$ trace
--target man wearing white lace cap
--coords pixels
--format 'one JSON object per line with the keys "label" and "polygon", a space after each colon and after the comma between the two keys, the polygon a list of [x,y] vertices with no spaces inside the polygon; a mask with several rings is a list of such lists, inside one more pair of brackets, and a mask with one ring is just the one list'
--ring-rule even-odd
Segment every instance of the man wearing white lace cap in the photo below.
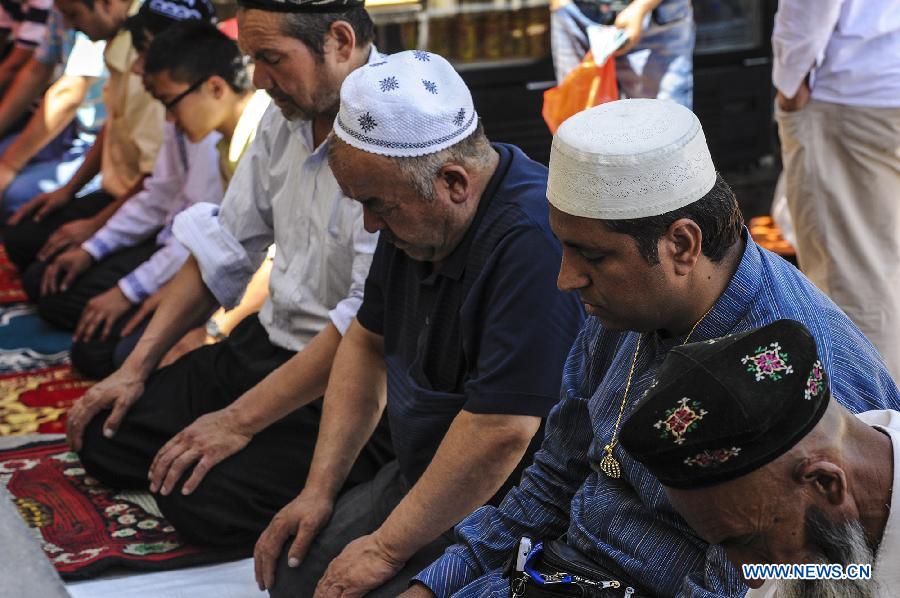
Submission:
{"label": "man wearing white lace cap", "polygon": [[[548,418],[542,449],[500,506],[478,509],[456,527],[457,544],[413,579],[417,582],[403,598],[509,596],[511,581],[504,567],[525,535],[545,550],[528,560],[537,575],[572,569],[595,582],[618,581],[618,587],[605,589],[601,596],[743,596],[746,588],[721,549],[705,544],[673,510],[657,480],[619,447],[619,426],[649,387],[667,352],[680,345],[749,330],[782,318],[801,320],[813,333],[828,377],[842,387],[833,394],[853,412],[889,407],[897,393],[876,352],[847,318],[791,265],[754,244],[744,227],[734,194],[715,170],[698,118],[685,107],[664,100],[616,101],[579,113],[562,124],[552,144],[548,190],[551,228],[564,247],[557,285],[562,291],[576,291],[590,314],[565,363],[560,401]],[[711,407],[701,395],[673,403],[646,432],[676,444],[708,423],[702,419]],[[518,597],[577,595],[573,592],[555,594],[551,585],[535,589],[532,578],[514,572]],[[572,565],[568,568],[551,563],[550,553]],[[770,347],[760,349],[760,364],[765,362]],[[699,454],[696,463],[715,463]]]}
{"label": "man wearing white lace cap", "polygon": [[[325,395],[322,424],[305,489],[273,521],[259,543],[281,536],[286,521],[296,538],[284,544],[272,596],[395,596],[406,589],[410,579],[452,543],[451,527],[476,508],[497,501],[517,479],[540,441],[541,423],[557,400],[562,365],[584,317],[575,295],[558,292],[555,281],[562,250],[550,231],[545,196],[547,170],[511,145],[489,143],[483,132],[466,85],[446,60],[429,52],[400,52],[356,70],[344,81],[328,161],[344,194],[362,204],[365,229],[381,232],[359,312],[342,340]],[[374,480],[334,500],[350,465],[386,407],[396,460],[382,468]]]}

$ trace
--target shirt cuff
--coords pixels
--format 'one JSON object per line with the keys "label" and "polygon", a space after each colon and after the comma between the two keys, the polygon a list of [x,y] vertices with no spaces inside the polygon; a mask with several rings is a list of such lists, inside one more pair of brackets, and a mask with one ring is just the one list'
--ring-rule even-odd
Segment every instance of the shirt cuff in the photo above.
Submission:
{"label": "shirt cuff", "polygon": [[175,218],[172,230],[175,238],[185,246],[196,258],[200,268],[203,281],[218,301],[226,310],[234,307],[240,300],[255,269],[242,245],[221,225],[218,216],[220,206],[202,201],[183,211]]}
{"label": "shirt cuff", "polygon": [[351,323],[356,316],[362,302],[362,298],[356,297],[350,297],[339,302],[333,309],[328,312],[329,317],[342,336],[345,334]]}
{"label": "shirt cuff", "polygon": [[94,258],[95,262],[98,262],[111,253],[114,249],[95,235],[83,243],[82,243],[81,248],[91,255]]}
{"label": "shirt cuff", "polygon": [[453,593],[478,577],[478,573],[474,570],[460,557],[450,552],[447,552],[419,574],[412,578],[411,582],[417,582],[425,585],[439,598],[449,598]]}
{"label": "shirt cuff", "polygon": [[560,399],[559,395],[548,395],[523,392],[486,389],[480,389],[477,384],[466,385],[465,393],[468,398],[463,407],[466,412],[480,414],[500,414],[533,416],[545,418],[549,412]]}
{"label": "shirt cuff", "polygon": [[809,71],[800,72],[799,70],[778,66],[777,60],[773,66],[772,77],[773,83],[777,90],[781,92],[786,98],[793,98],[797,93],[801,85]]}
{"label": "shirt cuff", "polygon": [[118,286],[122,292],[131,303],[136,305],[141,303],[151,294],[141,283],[135,275],[132,273],[119,280]]}

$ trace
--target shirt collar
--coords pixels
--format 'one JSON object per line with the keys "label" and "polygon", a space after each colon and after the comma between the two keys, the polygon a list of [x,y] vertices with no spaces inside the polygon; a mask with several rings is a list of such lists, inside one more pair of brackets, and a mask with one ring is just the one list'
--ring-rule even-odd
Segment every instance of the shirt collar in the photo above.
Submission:
{"label": "shirt collar", "polygon": [[[746,244],[739,264],[727,287],[717,300],[712,309],[700,322],[689,340],[693,342],[715,338],[728,334],[742,321],[753,304],[762,285],[763,269],[761,250],[753,240],[745,225],[740,235]],[[659,340],[659,347],[666,351],[685,342],[683,335]]]}
{"label": "shirt collar", "polygon": [[502,181],[506,176],[512,162],[512,155],[509,149],[501,145],[492,145],[499,155],[499,159],[497,167],[480,198],[476,213],[469,227],[459,244],[442,263],[438,275],[455,280],[460,280],[466,266],[469,250],[477,233],[480,224],[488,208]]}
{"label": "shirt collar", "polygon": [[[107,43],[104,54],[107,67],[119,73],[123,73],[127,74],[131,67],[132,63],[136,57],[136,52],[133,51],[131,35],[123,26],[113,38]],[[128,10],[128,17],[136,14],[140,8],[141,4],[141,0],[134,0]]]}
{"label": "shirt collar", "polygon": [[900,574],[896,565],[900,556],[900,521],[894,515],[900,507],[900,451],[900,419],[895,412],[887,412],[885,424],[874,426],[886,432],[891,439],[893,452],[893,476],[891,500],[888,518],[875,557],[872,574],[879,583],[882,592],[888,592],[900,582]]}

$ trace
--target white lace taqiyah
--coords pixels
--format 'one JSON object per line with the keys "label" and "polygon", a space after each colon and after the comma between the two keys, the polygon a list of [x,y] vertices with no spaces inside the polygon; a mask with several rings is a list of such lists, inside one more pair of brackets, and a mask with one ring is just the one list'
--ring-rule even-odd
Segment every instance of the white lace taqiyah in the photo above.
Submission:
{"label": "white lace taqiyah", "polygon": [[557,209],[574,216],[608,220],[632,219],[660,215],[683,207],[700,199],[714,187],[716,173],[699,120],[690,110],[674,102],[654,99],[628,99],[608,103],[576,114],[562,124],[553,139],[549,167],[548,200]]}
{"label": "white lace taqiyah", "polygon": [[454,145],[474,132],[478,121],[470,91],[460,76],[444,58],[432,53],[418,50],[396,53],[356,69],[345,80],[341,89],[341,104],[334,126],[335,134],[344,142],[356,148],[370,153],[399,157],[413,157],[437,152]]}

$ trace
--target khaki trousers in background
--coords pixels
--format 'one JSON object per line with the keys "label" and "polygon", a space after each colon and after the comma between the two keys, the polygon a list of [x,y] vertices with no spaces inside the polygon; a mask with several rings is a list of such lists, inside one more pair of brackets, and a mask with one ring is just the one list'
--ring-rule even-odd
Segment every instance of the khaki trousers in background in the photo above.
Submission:
{"label": "khaki trousers in background", "polygon": [[781,141],[789,207],[796,235],[798,260],[801,270],[851,318],[881,353],[895,381],[900,382],[900,108],[863,108],[811,100],[803,109],[793,112],[776,111]]}

